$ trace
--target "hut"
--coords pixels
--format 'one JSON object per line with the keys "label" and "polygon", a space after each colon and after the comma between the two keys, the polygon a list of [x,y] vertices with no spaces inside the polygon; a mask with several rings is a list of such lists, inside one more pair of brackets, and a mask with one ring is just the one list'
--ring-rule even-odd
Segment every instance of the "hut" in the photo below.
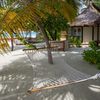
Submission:
{"label": "hut", "polygon": [[98,44],[100,41],[100,8],[96,6],[94,5],[96,4],[90,3],[87,8],[85,8],[83,12],[78,15],[75,19],[70,25],[71,25],[71,29],[70,34],[72,36],[79,37],[82,42],[82,44],[87,44],[91,41],[93,40],[97,42]]}

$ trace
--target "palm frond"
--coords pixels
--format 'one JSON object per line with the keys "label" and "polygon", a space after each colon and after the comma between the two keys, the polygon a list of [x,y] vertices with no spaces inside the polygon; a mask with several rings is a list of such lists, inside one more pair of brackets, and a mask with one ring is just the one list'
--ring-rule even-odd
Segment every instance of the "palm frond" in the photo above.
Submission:
{"label": "palm frond", "polygon": [[[38,22],[41,22],[41,19],[46,18],[46,13],[53,14],[62,13],[60,14],[64,15],[64,17],[70,21],[72,21],[74,17],[75,18],[77,10],[75,3],[72,4],[72,2],[68,2],[68,0],[34,0],[33,2],[29,2],[25,5],[22,7],[20,11],[16,12],[14,6],[16,4],[18,4],[19,0],[17,0],[17,3],[13,4],[13,6],[6,11],[4,15],[0,24],[3,34],[6,32],[10,35],[11,38],[12,34],[13,33],[17,33],[19,38],[21,37],[21,33],[24,31],[28,31],[30,30],[28,26],[29,23],[38,26],[36,27],[40,27]],[[7,41],[5,37],[3,41],[1,38],[0,46],[1,44],[0,49],[1,49],[5,51],[6,50],[2,43],[7,43]],[[73,1],[75,0],[70,0]],[[8,43],[7,46],[8,48]],[[22,0],[20,0],[22,1],[24,1]],[[20,2],[22,3],[24,2]],[[26,1],[28,0],[25,0]]]}

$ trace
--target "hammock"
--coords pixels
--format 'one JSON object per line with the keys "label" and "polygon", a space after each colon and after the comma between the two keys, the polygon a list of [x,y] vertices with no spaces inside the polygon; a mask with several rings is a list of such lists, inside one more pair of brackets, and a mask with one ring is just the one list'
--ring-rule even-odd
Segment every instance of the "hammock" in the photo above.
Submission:
{"label": "hammock", "polygon": [[38,88],[34,88],[34,87],[28,90],[27,92],[30,94],[33,92],[38,92],[44,90],[56,88],[66,86],[72,84],[78,83],[90,80],[94,80],[100,78],[100,73],[99,73],[95,74],[95,75],[85,79],[83,79],[76,81],[62,82],[63,83],[59,82],[58,81],[58,84],[56,80],[54,83],[46,85],[43,86]]}
{"label": "hammock", "polygon": [[[95,74],[97,75],[92,76],[81,72],[71,67],[66,63],[64,61],[62,58],[60,58],[58,57],[62,55],[62,52],[52,52],[54,53],[53,58],[54,56],[57,60],[59,62],[65,63],[64,65],[65,65],[64,67],[68,70],[65,70],[60,69],[59,75],[61,71],[61,74],[64,70],[65,76],[64,77],[56,78],[52,78],[54,77],[49,78],[39,79],[35,80],[35,82],[33,82],[33,87],[28,90],[27,92],[30,93],[36,92],[44,90],[56,88],[66,86],[66,85],[78,83],[94,79],[100,78],[100,73]],[[47,57],[47,52],[44,50],[40,51],[42,50],[26,50],[25,52],[28,57],[30,60],[30,61],[33,66],[33,67],[38,66],[38,64],[41,60],[42,59],[46,59]],[[62,64],[60,63],[57,65],[62,67],[63,66],[59,64]]]}

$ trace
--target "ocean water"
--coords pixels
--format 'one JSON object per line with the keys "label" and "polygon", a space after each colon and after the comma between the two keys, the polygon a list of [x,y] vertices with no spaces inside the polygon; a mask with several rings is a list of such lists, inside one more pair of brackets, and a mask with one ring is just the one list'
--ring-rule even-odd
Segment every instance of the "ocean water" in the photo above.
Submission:
{"label": "ocean water", "polygon": [[[39,33],[33,31],[29,32],[27,32],[23,31],[25,32],[21,32],[19,33],[23,36],[21,37],[30,37],[35,38],[37,36],[35,35]],[[6,36],[4,37],[11,38],[11,36],[7,33],[5,33],[1,36],[3,37]],[[13,34],[13,37],[16,38],[16,34]]]}
{"label": "ocean water", "polygon": [[25,37],[30,37],[35,38],[37,33],[37,32],[32,31],[30,32],[24,32],[21,34]]}

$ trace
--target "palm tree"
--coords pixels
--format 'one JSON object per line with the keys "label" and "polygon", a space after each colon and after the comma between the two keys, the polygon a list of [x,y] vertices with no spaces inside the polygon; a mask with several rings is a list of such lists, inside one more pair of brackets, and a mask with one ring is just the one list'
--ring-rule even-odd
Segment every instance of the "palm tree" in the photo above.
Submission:
{"label": "palm tree", "polygon": [[6,3],[3,4],[2,8],[6,9],[6,11],[2,16],[0,20],[0,38],[0,50],[1,54],[4,50],[5,53],[8,49],[9,44],[8,46],[7,40],[4,34],[5,33],[9,34],[9,36],[13,38],[13,33],[18,33],[16,34],[20,37],[21,36],[20,32],[24,30],[24,31],[30,30],[27,28],[27,24],[31,23],[38,27],[39,31],[41,31],[41,33],[43,33],[47,46],[48,55],[48,59],[49,63],[53,63],[50,47],[49,40],[48,42],[48,37],[46,33],[41,19],[46,19],[46,13],[53,14],[61,13],[68,21],[72,21],[75,17],[77,12],[77,8],[76,1],[74,0],[18,0],[14,2],[10,1],[12,2],[8,3],[7,4],[7,0],[6,1]]}

